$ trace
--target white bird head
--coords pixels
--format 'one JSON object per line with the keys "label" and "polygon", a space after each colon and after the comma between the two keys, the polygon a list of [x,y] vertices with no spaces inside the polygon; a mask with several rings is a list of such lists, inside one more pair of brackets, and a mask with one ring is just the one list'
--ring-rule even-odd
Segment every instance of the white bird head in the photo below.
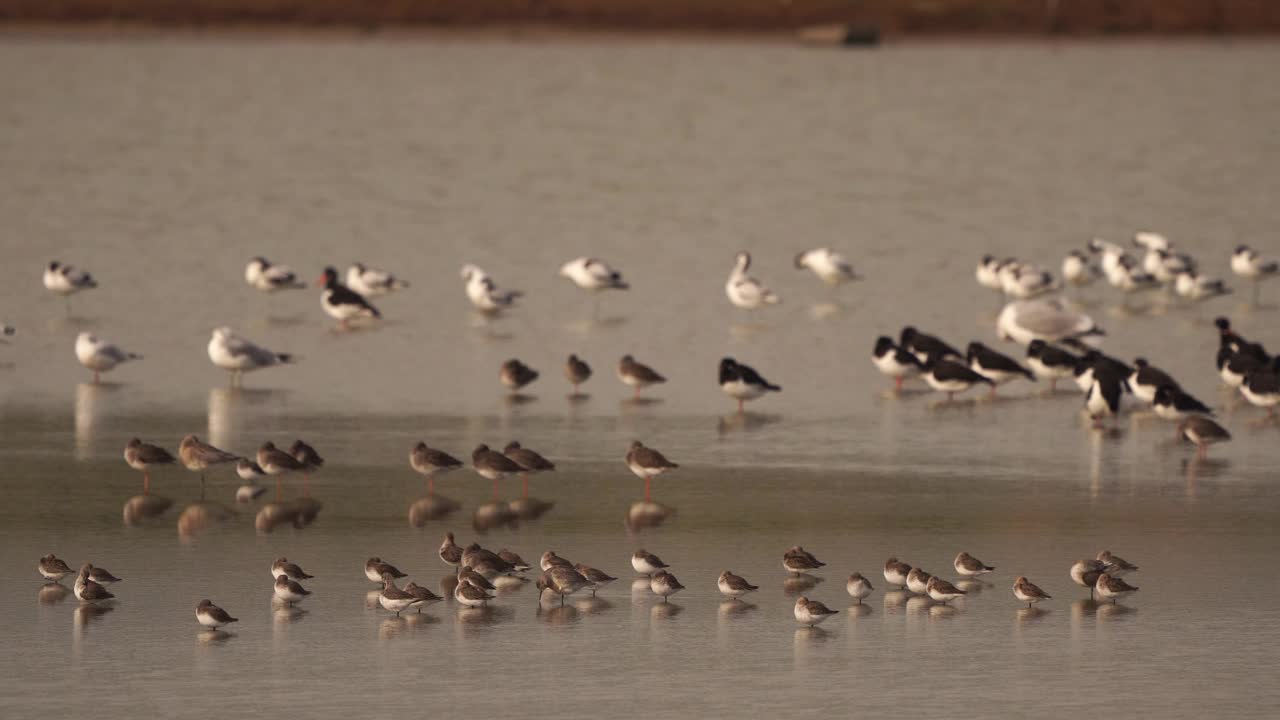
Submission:
{"label": "white bird head", "polygon": [[465,280],[469,282],[486,277],[485,272],[477,266],[470,264],[466,264],[461,269],[461,277]]}

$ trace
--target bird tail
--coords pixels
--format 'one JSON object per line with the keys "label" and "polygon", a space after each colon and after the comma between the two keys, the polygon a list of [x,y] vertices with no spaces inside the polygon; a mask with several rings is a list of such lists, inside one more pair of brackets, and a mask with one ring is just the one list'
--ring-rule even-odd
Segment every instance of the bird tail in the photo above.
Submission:
{"label": "bird tail", "polygon": [[1280,263],[1276,262],[1272,262],[1265,265],[1260,269],[1263,274],[1274,274],[1280,271]]}
{"label": "bird tail", "polygon": [[84,285],[89,288],[97,288],[98,284],[94,278],[90,275],[86,275],[84,281]]}
{"label": "bird tail", "polygon": [[283,287],[290,289],[306,289],[309,287],[306,283],[299,280],[292,280]]}
{"label": "bird tail", "polygon": [[291,364],[295,362],[295,358],[293,354],[287,353],[277,353],[275,357],[277,361],[282,364]]}
{"label": "bird tail", "polygon": [[372,306],[368,306],[368,311],[371,317],[376,318],[381,318],[381,313],[377,308]]}
{"label": "bird tail", "polygon": [[764,303],[769,304],[779,304],[781,301],[779,297],[773,292],[768,292],[763,299]]}
{"label": "bird tail", "polygon": [[611,285],[612,288],[622,290],[628,290],[630,285],[626,282],[615,278]]}
{"label": "bird tail", "polygon": [[140,354],[132,352],[126,352],[126,360],[138,360],[143,359],[143,356]]}
{"label": "bird tail", "polygon": [[764,386],[769,390],[777,392],[782,390],[781,386],[771,384],[766,382]]}
{"label": "bird tail", "polygon": [[391,289],[399,290],[400,289],[407,289],[410,285],[406,282],[402,280],[396,279],[390,284]]}

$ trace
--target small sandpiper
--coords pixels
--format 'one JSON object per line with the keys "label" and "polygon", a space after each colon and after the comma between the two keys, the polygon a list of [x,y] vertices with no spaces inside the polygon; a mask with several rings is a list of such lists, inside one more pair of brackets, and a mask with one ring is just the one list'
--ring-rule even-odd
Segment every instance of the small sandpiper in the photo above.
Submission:
{"label": "small sandpiper", "polygon": [[512,566],[514,572],[524,572],[530,570],[532,566],[528,563],[518,554],[508,549],[504,548],[499,550],[497,554],[499,558]]}
{"label": "small sandpiper", "polygon": [[58,558],[52,553],[41,558],[38,564],[38,571],[46,580],[57,582],[67,575],[74,572],[64,561]]}
{"label": "small sandpiper", "polygon": [[460,582],[465,581],[469,582],[482,590],[489,592],[495,592],[496,588],[485,575],[469,567],[461,566],[458,570],[457,576]]}
{"label": "small sandpiper", "polygon": [[670,596],[684,589],[684,586],[678,581],[674,575],[664,570],[660,570],[650,578],[650,589],[656,594],[662,596],[665,602]]}
{"label": "small sandpiper", "polygon": [[860,605],[866,597],[870,596],[874,589],[870,582],[859,573],[856,572],[849,576],[846,586],[847,591]]}
{"label": "small sandpiper", "polygon": [[556,566],[543,572],[537,581],[536,586],[540,592],[549,590],[560,596],[562,605],[565,597],[585,589],[592,587],[591,581],[575,569],[561,566]]}
{"label": "small sandpiper", "polygon": [[676,469],[679,465],[671,462],[659,451],[647,447],[638,441],[633,441],[625,457],[625,461],[632,473],[645,480],[645,494],[644,499],[646,503],[650,502],[650,494],[651,479],[669,470]]}
{"label": "small sandpiper", "polygon": [[927,586],[927,592],[929,597],[933,600],[940,603],[945,604],[951,600],[965,596],[965,592],[959,589],[949,582],[935,576],[930,579]]}
{"label": "small sandpiper", "polygon": [[417,608],[418,612],[421,613],[422,608],[430,604],[443,601],[443,598],[426,588],[419,586],[415,582],[410,582],[404,587],[404,591],[412,595],[414,599],[410,606]]}
{"label": "small sandpiper", "polygon": [[480,588],[465,580],[461,580],[454,590],[454,597],[457,602],[468,607],[482,607],[486,606],[488,601],[494,599],[494,597]]}
{"label": "small sandpiper", "polygon": [[439,548],[438,554],[442,561],[451,566],[456,567],[460,565],[462,560],[463,548],[455,543],[454,534],[451,532],[447,532],[442,543]]}
{"label": "small sandpiper", "polygon": [[1029,608],[1034,604],[1051,597],[1040,588],[1029,582],[1025,576],[1019,576],[1015,581],[1013,588],[1013,594],[1019,601],[1026,602]]}
{"label": "small sandpiper", "polygon": [[548,550],[541,555],[539,566],[542,571],[547,571],[554,566],[573,568],[574,564],[570,561],[558,555],[553,551]]}
{"label": "small sandpiper", "polygon": [[256,457],[257,463],[266,474],[277,478],[277,500],[281,500],[282,492],[282,477],[285,473],[303,471],[303,465],[290,454],[278,449],[273,442],[268,441],[261,446],[257,452]]}
{"label": "small sandpiper", "polygon": [[1140,588],[1130,585],[1122,579],[1104,572],[1098,576],[1095,587],[1098,596],[1105,600],[1110,600],[1113,604],[1118,600],[1135,592]]}
{"label": "small sandpiper", "polygon": [[617,578],[595,568],[579,563],[573,566],[575,570],[588,581],[591,585],[592,596],[594,597],[597,591],[616,580]]}
{"label": "small sandpiper", "polygon": [[788,573],[798,574],[824,567],[825,563],[821,562],[812,554],[806,551],[800,546],[793,546],[784,553],[783,567]]}
{"label": "small sandpiper", "polygon": [[623,383],[634,388],[634,398],[638,399],[643,388],[652,385],[666,382],[666,378],[648,366],[635,361],[630,354],[622,356],[617,367],[617,375]]}
{"label": "small sandpiper", "polygon": [[409,460],[412,469],[428,478],[428,494],[434,493],[434,477],[460,468],[463,464],[460,460],[440,450],[431,448],[424,442],[418,442],[410,452]]}
{"label": "small sandpiper", "polygon": [[1089,588],[1092,598],[1097,579],[1105,570],[1103,563],[1097,560],[1083,559],[1075,562],[1071,567],[1069,573],[1073,582],[1080,586]]}
{"label": "small sandpiper", "polygon": [[256,462],[247,458],[240,458],[236,463],[237,474],[245,484],[238,487],[236,493],[236,502],[247,503],[256,499],[266,492],[266,488],[258,484],[259,480],[267,475]]}
{"label": "small sandpiper", "polygon": [[1211,419],[1198,415],[1192,415],[1183,419],[1178,426],[1179,434],[1197,446],[1197,456],[1201,459],[1206,458],[1209,445],[1230,441],[1231,435],[1226,429]]}
{"label": "small sandpiper", "polygon": [[312,593],[297,582],[289,579],[286,575],[282,574],[276,577],[274,588],[275,597],[290,606],[304,599]]}
{"label": "small sandpiper", "polygon": [[796,599],[794,610],[794,616],[799,623],[813,627],[821,623],[838,612],[827,607],[821,603],[802,596]]}
{"label": "small sandpiper", "polygon": [[1098,553],[1095,560],[1103,565],[1103,571],[1115,578],[1122,577],[1130,572],[1138,570],[1139,567],[1130,563],[1122,558],[1113,554],[1109,550],[1105,550]]}
{"label": "small sandpiper", "polygon": [[670,566],[656,556],[642,549],[638,549],[633,555],[631,559],[632,566],[638,574],[652,577],[656,573]]}
{"label": "small sandpiper", "polygon": [[957,573],[964,577],[971,578],[977,577],[991,572],[997,569],[993,566],[987,566],[979,560],[966,552],[961,552],[954,558],[953,565]]}
{"label": "small sandpiper", "polygon": [[907,584],[907,577],[912,569],[911,565],[901,562],[895,557],[890,557],[884,565],[883,574],[887,583],[900,588],[905,588]]}
{"label": "small sandpiper", "polygon": [[408,576],[392,565],[383,561],[378,557],[372,557],[367,560],[364,570],[366,576],[369,581],[381,584],[384,582],[383,576],[388,574],[394,579],[399,579]]}
{"label": "small sandpiper", "polygon": [[384,578],[383,587],[379,595],[379,603],[384,609],[394,612],[397,616],[417,601],[416,596],[397,587],[389,575]]}
{"label": "small sandpiper", "polygon": [[271,574],[273,578],[284,575],[291,580],[299,581],[313,578],[313,576],[306,573],[296,564],[288,561],[286,557],[278,557],[271,566]]}
{"label": "small sandpiper", "polygon": [[121,578],[115,576],[104,568],[96,566],[92,566],[87,578],[99,584],[104,585],[112,584],[121,581]]}
{"label": "small sandpiper", "polygon": [[906,586],[909,591],[918,595],[928,595],[928,584],[933,576],[919,567],[914,567],[908,573],[906,579]]}
{"label": "small sandpiper", "polygon": [[215,629],[220,628],[231,623],[238,622],[238,619],[233,617],[223,609],[215,605],[210,600],[206,599],[200,602],[196,609],[196,618],[199,624],[207,628]]}
{"label": "small sandpiper", "polygon": [[202,441],[194,434],[188,434],[182,439],[178,449],[178,456],[182,464],[190,471],[201,473],[201,487],[203,492],[205,477],[205,472],[210,465],[214,465],[239,461],[239,456],[225,451]]}
{"label": "small sandpiper", "polygon": [[556,466],[540,454],[522,446],[518,441],[512,441],[505,446],[503,454],[517,464],[520,468],[522,480],[522,497],[528,497],[528,475],[533,474],[554,471]]}
{"label": "small sandpiper", "polygon": [[717,582],[718,588],[723,595],[737,599],[751,592],[758,590],[758,586],[753,585],[743,578],[725,569],[720,575]]}
{"label": "small sandpiper", "polygon": [[309,495],[309,475],[319,471],[324,464],[324,460],[314,448],[300,439],[296,439],[290,448],[289,452],[302,466],[301,471],[304,475],[304,483]]}
{"label": "small sandpiper", "polygon": [[94,603],[111,599],[115,596],[108,591],[100,584],[90,578],[94,568],[91,564],[85,563],[81,568],[78,574],[73,588],[76,598],[85,603]]}
{"label": "small sandpiper", "polygon": [[537,371],[525,365],[517,359],[509,359],[501,365],[499,376],[501,383],[513,392],[518,391],[537,379],[539,375]]}
{"label": "small sandpiper", "polygon": [[143,443],[139,438],[134,437],[127,443],[124,453],[124,458],[129,466],[144,473],[144,495],[149,494],[149,472],[152,465],[174,464],[176,460],[167,450],[155,445]]}
{"label": "small sandpiper", "polygon": [[486,444],[481,444],[472,452],[472,461],[474,472],[493,482],[493,498],[496,502],[498,495],[498,480],[510,474],[521,472],[521,467],[515,462],[501,453],[491,450]]}
{"label": "small sandpiper", "polygon": [[587,381],[592,376],[592,370],[588,364],[580,359],[576,354],[571,354],[567,360],[564,369],[566,379],[572,384],[575,397],[579,392],[579,386]]}

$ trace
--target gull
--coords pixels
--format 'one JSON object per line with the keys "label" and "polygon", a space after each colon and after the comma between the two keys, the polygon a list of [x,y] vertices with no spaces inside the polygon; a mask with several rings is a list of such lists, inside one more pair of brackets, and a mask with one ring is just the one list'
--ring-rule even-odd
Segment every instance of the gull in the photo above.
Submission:
{"label": "gull", "polygon": [[1034,297],[1058,289],[1057,285],[1052,274],[1031,263],[1014,262],[1005,264],[1000,268],[997,274],[1003,292],[1007,296],[1023,299]]}
{"label": "gull", "polygon": [[1105,334],[1087,314],[1069,309],[1060,298],[1041,298],[1029,300],[1019,300],[1007,304],[997,318],[997,334],[1001,339],[1012,340],[1025,346],[1038,339],[1048,342],[1065,342],[1078,343],[1086,337]]}
{"label": "gull", "polygon": [[115,345],[99,338],[88,332],[80,332],[77,337],[75,345],[75,354],[81,365],[93,371],[94,375],[93,383],[98,384],[100,380],[100,373],[107,372],[115,368],[118,364],[143,358],[138,354],[124,351]]}
{"label": "gull", "polygon": [[1080,251],[1076,250],[1069,253],[1063,261],[1061,270],[1064,280],[1071,285],[1080,287],[1092,284],[1101,274],[1097,267],[1091,264],[1087,255]]}
{"label": "gull", "polygon": [[1254,294],[1254,302],[1258,301],[1259,281],[1275,277],[1280,273],[1280,263],[1275,260],[1263,257],[1255,250],[1243,244],[1236,247],[1232,255],[1230,265],[1233,272],[1239,276],[1253,283]]}
{"label": "gull", "polygon": [[1188,270],[1178,273],[1175,278],[1174,288],[1177,295],[1192,301],[1200,301],[1229,294],[1233,291],[1226,286],[1223,280],[1215,278],[1208,278],[1193,270]]}
{"label": "gull", "polygon": [[758,590],[758,586],[752,585],[742,577],[734,574],[728,570],[724,570],[720,575],[717,581],[717,585],[720,592],[726,596],[737,599],[751,592]]}
{"label": "gull", "polygon": [[43,273],[43,283],[46,289],[56,294],[66,297],[83,290],[95,288],[98,286],[91,274],[55,260],[49,263]]}
{"label": "gull", "polygon": [[294,363],[294,355],[287,353],[278,353],[259,346],[236,334],[231,328],[223,326],[213,330],[207,349],[210,360],[214,365],[231,373],[232,386],[238,385],[244,373],[268,367]]}
{"label": "gull", "polygon": [[155,445],[143,443],[139,438],[134,437],[127,443],[124,453],[124,458],[129,466],[144,473],[144,495],[149,494],[149,470],[152,465],[163,465],[176,463],[176,459],[165,449]]}
{"label": "gull", "polygon": [[1029,582],[1025,576],[1019,576],[1015,581],[1013,588],[1013,594],[1019,601],[1026,602],[1029,608],[1034,604],[1046,599],[1051,599],[1051,596],[1046,593],[1039,587]]}
{"label": "gull", "polygon": [[751,255],[745,251],[737,253],[735,260],[735,265],[726,284],[726,293],[730,301],[738,307],[746,309],[754,309],[764,304],[776,304],[780,302],[778,296],[753,277],[746,275],[751,263]]}
{"label": "gull", "polygon": [[238,621],[238,619],[233,617],[223,609],[215,605],[210,600],[206,599],[200,602],[196,609],[196,619],[203,626],[207,628],[216,629]]}
{"label": "gull", "polygon": [[1019,263],[1015,258],[1008,258],[1001,260],[989,254],[982,257],[975,270],[975,277],[980,286],[985,288],[998,291],[1003,291],[1003,283],[1000,276],[1000,270],[1006,265]]}
{"label": "gull", "polygon": [[522,291],[506,290],[500,289],[485,271],[474,265],[468,264],[463,266],[461,273],[462,278],[466,281],[465,289],[468,298],[475,307],[485,313],[492,314],[513,306],[515,300],[523,295]]}
{"label": "gull", "polygon": [[245,281],[252,287],[263,292],[272,293],[280,290],[295,289],[306,289],[306,284],[298,279],[296,273],[286,266],[273,264],[264,257],[259,256],[252,259],[247,265],[245,271]]}
{"label": "gull", "polygon": [[356,318],[381,318],[381,313],[361,295],[350,289],[339,280],[336,269],[331,266],[325,268],[317,284],[324,287],[321,298],[322,309],[328,314],[339,321],[339,327],[343,329],[349,328],[349,321]]}
{"label": "gull", "polygon": [[846,589],[849,595],[853,597],[859,604],[872,593],[874,589],[870,582],[859,573],[855,572],[849,576],[846,585]]}
{"label": "gull", "polygon": [[367,266],[362,263],[356,262],[348,268],[346,278],[347,286],[364,297],[378,296],[409,287],[408,283],[397,278],[392,274],[384,270]]}
{"label": "gull", "polygon": [[622,278],[621,274],[603,261],[588,257],[579,257],[564,264],[559,271],[560,276],[567,278],[580,288],[592,291],[598,291],[608,289],[625,290],[629,289],[629,285]]}
{"label": "gull", "polygon": [[810,600],[806,597],[802,596],[796,599],[793,613],[796,620],[800,623],[813,627],[823,622],[838,611],[830,609],[818,601]]}
{"label": "gull", "polygon": [[840,254],[825,247],[821,247],[801,252],[795,256],[794,263],[797,269],[809,269],[826,284],[834,287],[850,281],[859,279],[849,262]]}

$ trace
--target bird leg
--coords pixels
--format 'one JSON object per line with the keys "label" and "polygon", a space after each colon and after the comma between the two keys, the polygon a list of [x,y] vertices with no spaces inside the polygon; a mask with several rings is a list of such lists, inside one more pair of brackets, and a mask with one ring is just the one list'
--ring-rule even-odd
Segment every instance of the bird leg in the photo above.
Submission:
{"label": "bird leg", "polygon": [[309,480],[309,473],[304,473],[304,497],[310,497]]}
{"label": "bird leg", "polygon": [[144,495],[149,495],[149,470],[144,470]]}
{"label": "bird leg", "polygon": [[277,503],[282,502],[282,480],[281,476],[277,475],[277,488],[276,499]]}
{"label": "bird leg", "polygon": [[428,495],[433,497],[434,493],[434,478],[430,476],[428,478]]}
{"label": "bird leg", "polygon": [[634,389],[634,399],[637,400],[640,398],[640,388],[637,384]]}
{"label": "bird leg", "polygon": [[645,488],[644,501],[649,504],[650,501],[651,491],[651,479],[648,475],[645,478]]}
{"label": "bird leg", "polygon": [[1199,444],[1197,452],[1197,457],[1202,460],[1207,458],[1207,444]]}
{"label": "bird leg", "polygon": [[205,474],[203,471],[200,478],[201,482],[200,500],[203,501],[205,498]]}
{"label": "bird leg", "polygon": [[741,415],[744,413],[744,400],[740,398],[738,400],[738,414]]}
{"label": "bird leg", "polygon": [[894,391],[899,392],[902,390],[904,381],[904,376],[899,376],[895,378],[895,384]]}
{"label": "bird leg", "polygon": [[528,473],[526,472],[521,474],[522,480],[522,498],[527,499],[528,495]]}
{"label": "bird leg", "polygon": [[93,384],[98,385],[100,381],[100,375],[99,371],[95,370],[94,373]]}
{"label": "bird leg", "polygon": [[1056,392],[1056,386],[1057,378],[1051,378],[1049,388],[1050,395]]}
{"label": "bird leg", "polygon": [[498,481],[496,477],[493,480],[493,488],[492,499],[495,503],[498,499]]}

